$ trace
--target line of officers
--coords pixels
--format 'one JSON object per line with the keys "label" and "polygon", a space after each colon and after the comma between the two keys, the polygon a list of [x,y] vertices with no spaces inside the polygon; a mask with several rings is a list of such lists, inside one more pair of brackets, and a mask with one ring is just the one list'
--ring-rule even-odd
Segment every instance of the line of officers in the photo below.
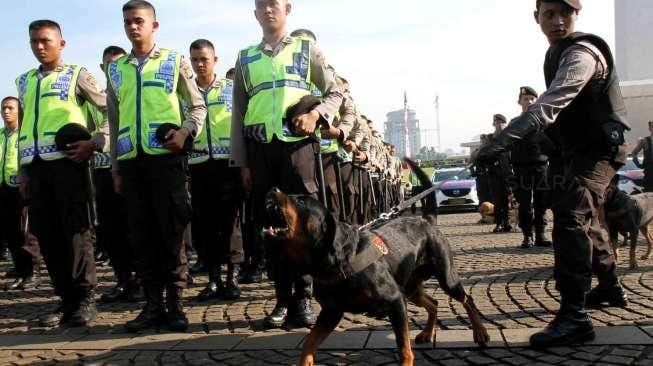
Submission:
{"label": "line of officers", "polygon": [[[552,243],[546,236],[545,231],[547,223],[545,216],[547,208],[550,208],[551,189],[559,159],[554,145],[546,134],[539,132],[517,143],[511,149],[499,154],[491,161],[480,161],[475,157],[478,150],[472,153],[473,171],[476,177],[478,197],[481,204],[488,202],[493,203],[495,224],[494,233],[511,232],[513,228],[509,215],[510,210],[517,204],[518,216],[518,223],[523,235],[521,247],[525,249],[535,247],[551,247]],[[492,134],[481,135],[481,147],[491,144],[509,122],[503,114],[495,114],[492,119],[495,130]],[[531,87],[525,86],[520,88],[517,101],[524,113],[538,99],[538,93]]]}
{"label": "line of officers", "polygon": [[[327,205],[339,219],[361,225],[399,202],[402,166],[391,145],[384,143],[371,121],[357,111],[347,82],[327,63],[310,30],[286,31],[286,18],[293,8],[285,1],[256,1],[255,14],[263,33],[263,41],[240,51],[236,66],[224,79],[214,74],[218,59],[212,42],[200,38],[190,45],[190,63],[180,53],[158,46],[154,37],[160,25],[154,7],[148,1],[130,0],[122,7],[124,28],[133,50],[128,53],[116,45],[105,48],[101,66],[106,75],[107,89],[101,91],[95,78],[82,66],[62,62],[65,44],[60,25],[50,20],[36,20],[29,25],[30,46],[40,65],[16,78],[18,96],[2,99],[2,115],[5,125],[0,134],[0,198],[2,233],[11,250],[15,268],[13,289],[38,287],[38,260],[42,255],[60,304],[38,318],[42,326],[86,326],[97,317],[94,292],[97,282],[93,244],[107,251],[118,285],[101,298],[106,301],[136,300],[139,287],[146,303],[139,315],[125,325],[132,332],[163,325],[174,331],[185,331],[188,325],[181,299],[189,278],[188,257],[191,241],[197,253],[199,265],[209,272],[209,285],[200,292],[198,300],[239,298],[239,280],[251,283],[261,282],[264,269],[275,284],[276,306],[265,319],[266,326],[279,327],[289,320],[302,327],[316,322],[311,304],[312,280],[287,264],[274,247],[265,247],[260,233],[268,219],[264,213],[264,196],[274,186],[288,193],[318,196],[317,161],[322,160]],[[319,95],[321,101],[314,108],[290,117],[284,113],[306,95]],[[227,264],[226,280],[221,279],[221,264]]]}

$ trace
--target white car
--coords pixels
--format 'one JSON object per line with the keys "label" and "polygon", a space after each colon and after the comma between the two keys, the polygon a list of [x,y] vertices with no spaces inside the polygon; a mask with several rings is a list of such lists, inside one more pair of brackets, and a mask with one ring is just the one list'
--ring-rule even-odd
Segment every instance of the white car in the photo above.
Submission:
{"label": "white car", "polygon": [[437,189],[436,194],[437,205],[439,210],[477,210],[479,205],[479,201],[476,188],[476,180],[471,176],[471,172],[466,167],[459,167],[457,168],[449,168],[437,169],[434,174],[432,180]]}

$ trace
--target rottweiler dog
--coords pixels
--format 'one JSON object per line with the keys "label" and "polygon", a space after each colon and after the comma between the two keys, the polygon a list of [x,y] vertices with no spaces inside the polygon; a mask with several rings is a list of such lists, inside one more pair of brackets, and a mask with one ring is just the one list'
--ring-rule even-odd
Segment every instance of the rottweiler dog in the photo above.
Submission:
{"label": "rottweiler dog", "polygon": [[606,190],[605,197],[605,201],[599,216],[604,226],[608,231],[615,258],[618,258],[618,234],[624,235],[624,242],[630,241],[630,256],[629,261],[630,269],[634,269],[638,267],[636,253],[636,248],[640,231],[647,241],[647,251],[645,255],[640,258],[644,261],[650,257],[653,247],[653,233],[649,230],[649,226],[653,223],[653,193],[643,193],[630,196],[618,188],[618,177],[615,177]]}
{"label": "rottweiler dog", "polygon": [[[306,339],[300,361],[300,365],[312,365],[318,347],[336,327],[345,313],[364,313],[374,316],[387,315],[391,321],[400,355],[401,365],[412,365],[414,358],[410,343],[406,300],[426,309],[428,318],[425,328],[416,337],[416,343],[433,343],[436,337],[437,301],[427,294],[422,283],[435,276],[443,290],[454,299],[461,302],[469,317],[475,342],[484,347],[489,341],[489,336],[471,296],[467,294],[456,271],[450,246],[444,235],[436,228],[434,216],[396,218],[368,229],[363,229],[340,222],[317,200],[308,196],[288,195],[273,188],[266,197],[266,208],[269,214],[271,226],[263,230],[269,245],[279,245],[284,254],[302,271],[313,276],[315,297],[322,307],[315,325]],[[411,161],[407,160],[426,188],[431,186],[430,179]],[[435,195],[428,195],[426,205],[427,212],[435,212]]]}

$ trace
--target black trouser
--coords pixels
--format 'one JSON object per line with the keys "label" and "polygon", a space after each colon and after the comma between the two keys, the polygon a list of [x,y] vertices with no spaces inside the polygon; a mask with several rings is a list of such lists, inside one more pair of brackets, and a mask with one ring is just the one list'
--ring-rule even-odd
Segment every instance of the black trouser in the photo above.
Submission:
{"label": "black trouser", "polygon": [[25,240],[21,226],[22,205],[18,187],[12,187],[2,183],[0,186],[0,242],[6,241],[11,254],[15,269],[19,276],[24,278],[33,274],[33,256],[24,248]]}
{"label": "black trouser", "polygon": [[217,272],[222,263],[240,264],[244,261],[242,238],[241,233],[234,233],[234,229],[240,231],[241,227],[238,221],[238,212],[242,205],[239,169],[229,168],[229,160],[211,160],[198,164],[190,165],[191,182],[190,186],[193,211],[192,220],[193,240],[196,250],[200,248],[205,254],[203,261],[211,271]]}
{"label": "black trouser", "polygon": [[343,184],[343,193],[345,206],[344,210],[345,210],[344,216],[347,223],[352,224],[353,222],[352,213],[356,210],[355,191],[353,164],[350,162],[346,163],[342,163],[340,168]]}
{"label": "black trouser", "polygon": [[134,159],[120,162],[120,173],[122,177],[125,206],[127,213],[129,241],[136,258],[136,269],[145,287],[161,288],[165,285],[184,289],[187,279],[187,259],[183,242],[184,232],[190,220],[191,212],[188,194],[186,189],[185,156],[174,154],[152,156],[141,153]]}
{"label": "black trouser", "polygon": [[[315,158],[315,144],[308,140],[292,143],[285,143],[275,138],[268,144],[248,142],[247,147],[248,163],[252,173],[253,185],[252,193],[254,202],[255,232],[259,233],[269,220],[265,207],[265,196],[271,188],[276,187],[289,194],[308,194],[316,196],[317,188]],[[311,289],[312,279],[308,276],[297,273],[283,255],[281,250],[273,243],[265,247],[268,260],[269,275],[274,279],[277,302],[281,305],[288,305],[292,298],[292,289],[294,284],[296,299],[307,298],[311,296]],[[258,240],[264,240],[259,234]]]}
{"label": "black trouser", "polygon": [[340,210],[341,210],[337,186],[337,179],[338,179],[334,165],[339,164],[337,156],[337,153],[331,153],[322,155],[326,195],[328,208],[338,221],[340,217]]}
{"label": "black trouser", "polygon": [[644,172],[643,187],[645,192],[653,192],[653,166],[648,164],[644,166]]}
{"label": "black trouser", "polygon": [[492,197],[494,206],[495,223],[498,225],[508,225],[509,195],[509,190],[507,186],[506,178],[499,169],[493,169],[490,173]]}
{"label": "black trouser", "polygon": [[242,235],[244,258],[244,266],[247,268],[252,270],[263,262],[264,252],[263,242],[260,238],[260,232],[256,232],[257,226],[260,230],[260,225],[257,225],[255,221],[253,195],[250,195],[245,201],[243,212],[241,213]]}
{"label": "black trouser", "polygon": [[546,197],[547,199],[546,165],[540,165],[538,166],[521,167],[515,166],[515,175],[512,179],[514,183],[512,184],[516,199],[519,205],[518,209],[519,213],[519,226],[525,234],[532,234],[534,226],[537,232],[543,232],[546,225],[545,216],[547,206]]}
{"label": "black trouser", "polygon": [[611,286],[616,284],[618,280],[615,271],[616,267],[607,236],[600,227],[598,219],[598,209],[603,203],[603,197],[605,190],[616,171],[610,162],[605,160],[592,160],[578,156],[564,164],[565,175],[553,174],[554,180],[561,182],[555,185],[552,199],[554,218],[553,236],[555,260],[554,277],[556,281],[556,288],[560,291],[563,301],[582,303],[586,294],[590,290],[592,273],[597,275],[600,286]]}
{"label": "black trouser", "polygon": [[357,166],[353,166],[352,180],[354,191],[354,203],[350,215],[350,219],[351,223],[361,225],[365,224],[369,221],[370,211],[372,200],[370,188],[368,170],[362,167]]}
{"label": "black trouser", "polygon": [[493,202],[492,195],[490,180],[490,176],[484,172],[479,174],[476,178],[477,190],[479,202],[481,204],[485,202]]}
{"label": "black trouser", "polygon": [[74,304],[82,297],[87,295],[97,284],[93,244],[90,232],[87,187],[84,165],[65,159],[46,161],[37,158],[26,168],[29,180],[29,209],[31,232],[37,237],[55,292],[66,303]]}
{"label": "black trouser", "polygon": [[99,225],[96,229],[96,233],[97,247],[105,250],[109,257],[116,278],[119,283],[123,283],[130,280],[134,271],[134,258],[131,247],[129,243],[126,227],[126,213],[123,196],[115,192],[111,173],[111,169],[95,169],[94,174],[98,217]]}

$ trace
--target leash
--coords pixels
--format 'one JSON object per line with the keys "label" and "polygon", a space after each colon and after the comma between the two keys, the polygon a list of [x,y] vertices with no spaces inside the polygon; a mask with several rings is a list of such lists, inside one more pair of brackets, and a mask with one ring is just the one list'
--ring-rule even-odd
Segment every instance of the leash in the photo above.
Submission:
{"label": "leash", "polygon": [[397,205],[391,208],[388,212],[380,214],[378,218],[358,228],[359,231],[367,230],[381,223],[384,223],[388,221],[401,215],[402,212],[413,204],[432,193],[438,189],[439,187],[433,186],[417,195],[413,196],[408,200],[404,201]]}

